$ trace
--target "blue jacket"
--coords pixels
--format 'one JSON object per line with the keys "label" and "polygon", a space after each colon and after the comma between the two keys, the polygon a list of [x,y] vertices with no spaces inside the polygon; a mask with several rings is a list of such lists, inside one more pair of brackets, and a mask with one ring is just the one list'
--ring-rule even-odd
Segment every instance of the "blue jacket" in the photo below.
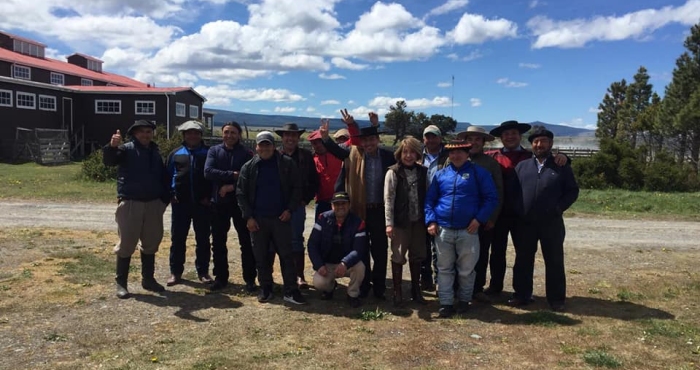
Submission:
{"label": "blue jacket", "polygon": [[[331,210],[320,214],[314,226],[308,241],[308,252],[314,271],[325,265],[326,259],[333,246],[333,235],[336,223],[335,212]],[[349,213],[344,222],[343,233],[343,253],[346,255],[341,260],[348,268],[352,267],[364,258],[367,253],[367,242],[364,222],[355,214]]]}
{"label": "blue jacket", "polygon": [[171,197],[177,198],[179,202],[192,203],[198,203],[205,199],[209,199],[211,194],[211,183],[205,179],[204,174],[205,164],[209,147],[203,144],[198,147],[191,150],[184,144],[171,152],[168,158],[166,167],[170,182]]}
{"label": "blue jacket", "polygon": [[450,164],[437,172],[426,194],[425,215],[426,225],[435,222],[442,227],[454,229],[465,229],[473,219],[484,225],[498,205],[499,200],[497,190],[491,175],[486,169],[468,161],[458,170],[454,165]]}
{"label": "blue jacket", "polygon": [[234,176],[234,172],[239,172],[244,164],[248,161],[253,158],[253,152],[244,146],[240,142],[231,149],[227,149],[223,143],[211,147],[208,152],[204,168],[204,178],[212,182],[211,193],[211,200],[218,203],[236,203],[236,198],[235,191],[228,193],[225,198],[219,199],[218,191],[222,186],[231,184],[235,186],[238,178]]}
{"label": "blue jacket", "polygon": [[157,145],[152,141],[148,147],[142,146],[136,139],[114,148],[107,144],[103,149],[103,163],[107,166],[117,166],[117,189],[118,197],[126,200],[149,201],[159,198],[168,204],[170,199],[169,183],[164,164]]}
{"label": "blue jacket", "polygon": [[579,194],[579,189],[570,165],[558,166],[554,163],[554,157],[550,156],[546,161],[541,171],[538,172],[536,159],[532,158],[521,162],[514,168],[517,175],[519,189],[516,193],[516,211],[519,216],[530,221],[544,220],[561,217],[563,213],[576,201]]}

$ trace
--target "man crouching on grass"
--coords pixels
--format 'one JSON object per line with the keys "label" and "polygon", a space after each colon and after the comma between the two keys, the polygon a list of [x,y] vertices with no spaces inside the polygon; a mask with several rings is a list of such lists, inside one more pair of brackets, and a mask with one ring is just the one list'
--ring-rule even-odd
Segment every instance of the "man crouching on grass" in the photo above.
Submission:
{"label": "man crouching on grass", "polygon": [[117,166],[117,182],[118,206],[115,215],[118,230],[119,240],[114,249],[117,256],[116,267],[116,294],[118,298],[129,298],[127,283],[131,257],[140,241],[139,250],[141,254],[142,270],[142,287],[147,290],[160,293],[166,289],[154,279],[155,263],[155,256],[163,237],[163,215],[170,198],[165,167],[157,145],[153,141],[155,125],[147,120],[139,120],[128,129],[127,134],[132,139],[123,145],[119,129],[112,137],[109,144],[103,148],[103,161],[106,166]]}
{"label": "man crouching on grass", "polygon": [[346,192],[337,192],[332,196],[331,201],[332,210],[321,213],[316,221],[310,236],[308,244],[309,256],[316,272],[313,277],[313,286],[321,292],[321,299],[330,300],[337,285],[336,278],[351,277],[347,290],[348,303],[354,308],[360,306],[359,294],[365,271],[365,266],[362,260],[367,253],[367,240],[364,222],[355,214],[350,213],[350,198]]}

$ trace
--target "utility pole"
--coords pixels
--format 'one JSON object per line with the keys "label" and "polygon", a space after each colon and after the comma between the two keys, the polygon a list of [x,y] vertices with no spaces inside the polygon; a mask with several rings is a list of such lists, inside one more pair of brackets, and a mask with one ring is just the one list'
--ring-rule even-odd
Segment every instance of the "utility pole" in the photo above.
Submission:
{"label": "utility pole", "polygon": [[454,106],[454,75],[452,75],[451,100],[451,116],[450,116],[453,120]]}

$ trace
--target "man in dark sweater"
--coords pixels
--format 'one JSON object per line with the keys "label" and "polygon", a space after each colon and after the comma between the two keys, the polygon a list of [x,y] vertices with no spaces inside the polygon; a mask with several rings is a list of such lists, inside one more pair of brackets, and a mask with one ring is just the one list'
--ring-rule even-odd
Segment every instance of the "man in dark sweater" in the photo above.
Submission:
{"label": "man in dark sweater", "polygon": [[[211,198],[214,203],[212,221],[212,247],[215,281],[211,288],[213,290],[222,289],[227,285],[229,276],[227,248],[227,237],[232,221],[237,233],[240,247],[243,279],[248,292],[255,292],[256,265],[249,232],[246,226],[246,221],[243,217],[236,201],[235,190],[240,171],[243,165],[253,157],[252,151],[240,144],[241,126],[236,122],[232,121],[227,123],[222,127],[223,143],[210,148],[205,165],[204,172],[205,178],[212,182]],[[211,281],[209,274],[200,275],[200,279],[204,282]],[[208,272],[208,267],[202,271]]]}
{"label": "man in dark sweater", "polygon": [[365,266],[362,260],[367,253],[367,242],[364,222],[357,216],[350,212],[350,198],[346,192],[337,192],[330,199],[332,210],[321,213],[318,218],[311,233],[308,244],[309,256],[316,272],[313,277],[313,286],[321,292],[321,299],[326,300],[332,299],[333,293],[337,285],[336,278],[350,277],[347,292],[348,301],[352,307],[359,307],[360,286],[364,277]]}
{"label": "man in dark sweater", "polygon": [[272,275],[271,256],[269,252],[271,245],[279,256],[284,285],[284,301],[296,304],[303,304],[307,302],[301,294],[296,283],[296,275],[291,242],[292,238],[291,213],[301,203],[301,180],[298,168],[290,157],[282,155],[275,150],[273,134],[268,131],[261,131],[256,138],[256,155],[241,168],[236,190],[237,201],[252,237],[253,252],[258,270],[258,278],[262,288],[258,296],[258,302],[268,302],[272,297]]}
{"label": "man in dark sweater", "polygon": [[210,202],[211,184],[204,177],[205,162],[209,148],[202,142],[203,127],[198,121],[188,121],[177,127],[183,136],[183,145],[170,152],[166,166],[168,175],[171,179],[171,202],[172,206],[171,231],[170,267],[171,275],[167,282],[168,286],[180,284],[184,268],[187,238],[191,224],[193,224],[196,242],[195,255],[195,267],[199,276],[205,278],[208,274],[208,265],[210,257]]}
{"label": "man in dark sweater", "polygon": [[131,257],[140,241],[140,247],[142,267],[142,287],[148,291],[163,292],[165,288],[154,279],[155,263],[155,255],[163,238],[163,214],[170,200],[169,184],[164,164],[157,145],[152,141],[154,135],[155,125],[147,120],[138,120],[126,132],[132,138],[129,142],[122,144],[122,137],[119,129],[111,138],[110,143],[103,148],[103,161],[106,166],[117,166],[117,182],[118,206],[115,214],[118,230],[119,240],[113,251],[117,254],[116,269],[116,294],[118,298],[129,298],[127,283]]}
{"label": "man in dark sweater", "polygon": [[565,236],[565,229],[562,214],[577,200],[579,189],[570,165],[557,166],[552,155],[553,133],[545,129],[540,129],[531,133],[528,138],[532,145],[534,157],[519,163],[515,169],[520,186],[516,208],[519,217],[515,242],[516,254],[513,282],[514,294],[509,303],[515,306],[520,306],[528,304],[532,295],[534,262],[538,240],[540,244],[545,263],[546,297],[552,309],[556,311],[564,311],[565,305],[566,287],[563,244]]}

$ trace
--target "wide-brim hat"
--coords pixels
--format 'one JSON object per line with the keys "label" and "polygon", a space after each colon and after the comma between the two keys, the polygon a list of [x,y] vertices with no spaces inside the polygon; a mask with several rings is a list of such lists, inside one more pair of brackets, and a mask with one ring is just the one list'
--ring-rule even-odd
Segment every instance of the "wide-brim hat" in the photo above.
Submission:
{"label": "wide-brim hat", "polygon": [[296,123],[285,123],[282,127],[281,129],[278,129],[274,131],[275,133],[281,137],[286,132],[294,132],[299,134],[300,135],[306,131],[305,129],[300,129]]}
{"label": "wide-brim hat", "polygon": [[478,126],[469,126],[466,131],[464,131],[457,133],[457,138],[461,140],[467,139],[465,138],[470,135],[474,135],[483,137],[485,142],[490,142],[496,140],[494,136],[486,132],[485,128]]}
{"label": "wide-brim hat", "polygon": [[381,131],[379,131],[377,126],[368,126],[370,127],[366,127],[360,128],[360,133],[356,135],[353,135],[353,137],[364,137],[373,136],[385,133]]}
{"label": "wide-brim hat", "polygon": [[531,129],[531,124],[521,123],[520,122],[513,120],[503,122],[497,127],[490,131],[491,136],[500,137],[503,131],[511,129],[517,129],[521,135]]}
{"label": "wide-brim hat", "polygon": [[554,136],[553,132],[550,131],[544,128],[539,128],[535,130],[528,136],[528,140],[531,144],[533,142],[535,138],[540,137],[547,137],[552,140]]}
{"label": "wide-brim hat", "polygon": [[133,130],[137,128],[142,127],[150,128],[154,130],[156,129],[156,125],[153,123],[149,121],[141,119],[142,120],[138,120],[128,128],[127,133],[127,135],[132,135]]}
{"label": "wide-brim hat", "polygon": [[472,144],[462,140],[454,140],[444,145],[444,150],[450,152],[448,151],[457,150],[464,150],[468,152],[471,148]]}

